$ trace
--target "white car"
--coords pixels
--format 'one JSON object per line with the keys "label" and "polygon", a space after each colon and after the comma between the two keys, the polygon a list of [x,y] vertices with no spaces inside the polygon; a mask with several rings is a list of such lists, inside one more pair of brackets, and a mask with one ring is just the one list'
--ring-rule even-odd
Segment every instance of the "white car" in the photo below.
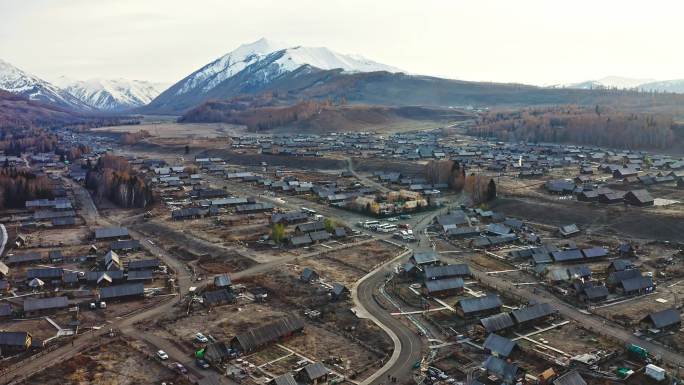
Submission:
{"label": "white car", "polygon": [[195,336],[196,341],[200,342],[201,343],[207,343],[209,342],[208,338],[201,333],[197,332]]}
{"label": "white car", "polygon": [[167,360],[169,358],[168,354],[164,351],[162,350],[160,350],[156,352],[157,357],[162,360]]}

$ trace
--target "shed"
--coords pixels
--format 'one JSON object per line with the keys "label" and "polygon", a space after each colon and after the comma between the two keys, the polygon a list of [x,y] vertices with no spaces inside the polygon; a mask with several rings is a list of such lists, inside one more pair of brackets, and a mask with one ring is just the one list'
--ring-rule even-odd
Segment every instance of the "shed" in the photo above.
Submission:
{"label": "shed", "polygon": [[553,381],[553,385],[587,385],[586,381],[583,379],[577,370],[571,370]]}
{"label": "shed", "polygon": [[456,304],[456,311],[458,315],[464,318],[476,316],[487,315],[497,313],[499,312],[502,305],[502,303],[498,295],[494,294],[490,294],[483,297],[461,299]]}
{"label": "shed", "polygon": [[210,306],[214,306],[218,305],[231,303],[235,301],[235,295],[230,292],[227,289],[223,288],[217,290],[206,292],[204,294],[204,300],[206,305]]}
{"label": "shed", "polygon": [[464,287],[464,282],[462,278],[458,277],[452,277],[443,279],[429,280],[425,281],[425,290],[426,294],[433,296],[438,296],[449,295],[457,293],[462,291]]}
{"label": "shed", "polygon": [[529,306],[514,310],[511,313],[512,317],[519,326],[524,324],[528,325],[537,323],[543,321],[547,318],[555,314],[555,312],[551,305],[547,303],[541,303]]}
{"label": "shed", "polygon": [[643,189],[633,190],[626,193],[624,197],[625,202],[631,205],[638,206],[650,206],[654,205],[654,199],[647,190]]}
{"label": "shed", "polygon": [[650,329],[665,329],[678,330],[681,326],[681,315],[677,309],[668,309],[653,313],[652,313],[643,318],[640,322],[641,324],[646,326]]}
{"label": "shed", "polygon": [[300,276],[300,280],[304,282],[311,282],[317,280],[318,280],[319,276],[317,272],[316,272],[312,269],[308,267],[304,268]]}
{"label": "shed", "polygon": [[479,320],[480,325],[484,328],[485,332],[490,333],[498,332],[512,328],[516,325],[510,313],[499,313]]}
{"label": "shed", "polygon": [[498,357],[507,358],[511,355],[514,350],[518,347],[517,343],[507,338],[498,335],[494,333],[490,333],[483,343],[483,347],[488,353]]}
{"label": "shed", "polygon": [[425,274],[425,280],[435,280],[449,278],[454,278],[458,277],[461,278],[468,277],[472,276],[471,270],[467,264],[455,264],[453,265],[429,266],[425,266],[424,276]]}
{"label": "shed", "polygon": [[500,358],[493,356],[489,356],[485,362],[483,363],[483,367],[486,371],[488,375],[493,375],[505,384],[514,384],[520,373],[520,368],[515,364],[509,363]]}
{"label": "shed", "polygon": [[306,365],[303,369],[299,370],[296,376],[299,381],[308,384],[322,384],[326,382],[329,374],[332,372],[327,368],[320,362],[316,362]]}
{"label": "shed", "polygon": [[126,284],[116,285],[102,288],[99,295],[101,300],[110,299],[118,299],[142,296],[144,295],[144,283],[128,283]]}
{"label": "shed", "polygon": [[231,287],[232,283],[230,276],[226,273],[222,274],[214,277],[214,286],[220,288],[227,288]]}
{"label": "shed", "polygon": [[246,331],[238,334],[231,340],[231,347],[237,349],[243,353],[252,352],[271,343],[273,343],[297,332],[302,331],[305,325],[301,319],[295,316],[290,316],[268,324],[255,328]]}
{"label": "shed", "polygon": [[68,298],[65,296],[58,296],[60,297],[36,298],[28,298],[24,301],[23,305],[24,313],[28,314],[33,313],[52,310],[62,309],[68,307]]}

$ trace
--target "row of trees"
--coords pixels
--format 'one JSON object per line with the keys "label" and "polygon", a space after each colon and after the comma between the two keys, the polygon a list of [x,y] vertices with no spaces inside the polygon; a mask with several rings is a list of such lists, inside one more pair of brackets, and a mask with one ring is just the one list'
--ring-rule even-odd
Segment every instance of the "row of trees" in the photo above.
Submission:
{"label": "row of trees", "polygon": [[49,180],[45,175],[37,175],[31,172],[8,167],[3,167],[0,171],[0,208],[4,209],[13,208],[24,208],[26,200],[43,199],[49,199],[53,198],[53,192],[52,185]]}
{"label": "row of trees", "polygon": [[622,112],[598,106],[591,108],[572,106],[554,108],[534,109],[505,113],[491,112],[483,115],[477,124],[468,130],[469,134],[484,137],[493,137],[507,141],[525,141],[588,144],[617,148],[638,149],[665,149],[671,147],[675,139],[674,122],[672,116],[663,114],[642,114]]}
{"label": "row of trees", "polygon": [[446,183],[452,191],[458,192],[463,191],[467,192],[474,204],[481,204],[492,200],[496,198],[496,184],[492,178],[473,173],[466,175],[465,167],[453,160],[430,160],[425,167],[425,173],[427,181],[432,184],[438,184]]}
{"label": "row of trees", "polygon": [[232,99],[228,101],[208,101],[191,110],[180,118],[178,122],[221,122],[245,125],[251,130],[256,131],[267,130],[305,120],[319,113],[323,109],[333,106],[332,100],[318,101],[304,101],[288,106],[281,106],[265,105],[261,102],[254,105],[247,105],[243,102],[238,103]]}
{"label": "row of trees", "polygon": [[86,187],[94,191],[96,197],[100,199],[107,198],[118,206],[128,208],[144,208],[153,203],[154,199],[152,190],[143,177],[134,173],[129,163],[124,158],[111,155],[105,155],[100,158],[95,166],[91,166],[86,176]]}

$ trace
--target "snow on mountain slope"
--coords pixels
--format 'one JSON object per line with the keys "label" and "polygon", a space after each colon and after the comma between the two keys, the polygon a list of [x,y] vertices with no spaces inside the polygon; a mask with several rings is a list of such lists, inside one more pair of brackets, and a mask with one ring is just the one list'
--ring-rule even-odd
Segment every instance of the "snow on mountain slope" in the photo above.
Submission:
{"label": "snow on mountain slope", "polygon": [[16,67],[0,59],[0,88],[9,92],[27,97],[28,99],[38,101],[64,108],[76,110],[89,111],[93,110],[93,108],[67,92],[46,81],[27,73]]}
{"label": "snow on mountain slope", "polygon": [[608,76],[603,78],[595,80],[592,80],[576,83],[565,84],[554,86],[556,88],[589,89],[608,88],[627,89],[638,88],[645,83],[654,82],[654,79],[643,79],[614,76]]}
{"label": "snow on mountain slope", "polygon": [[145,81],[121,79],[91,79],[83,81],[75,80],[65,77],[61,77],[55,82],[61,87],[72,95],[85,103],[104,111],[120,111],[145,105],[147,104],[162,92],[167,86],[160,83],[153,83]]}
{"label": "snow on mountain slope", "polygon": [[[309,47],[293,46],[283,43],[263,38],[253,43],[242,45],[233,51],[221,57],[190,75],[173,87],[176,95],[194,92],[206,93],[224,81],[234,76],[249,67],[269,58],[274,59],[273,63],[275,67],[273,71],[268,71],[268,77],[260,80],[266,83],[284,72],[291,72],[303,66],[309,66],[323,70],[335,69],[339,68],[349,72],[368,72],[375,71],[404,72],[397,68],[374,62],[359,56],[338,54],[324,47]],[[277,59],[275,53],[279,53]]]}
{"label": "snow on mountain slope", "polygon": [[646,91],[668,92],[673,93],[684,93],[684,79],[679,79],[675,80],[661,81],[647,83],[639,85],[639,88]]}

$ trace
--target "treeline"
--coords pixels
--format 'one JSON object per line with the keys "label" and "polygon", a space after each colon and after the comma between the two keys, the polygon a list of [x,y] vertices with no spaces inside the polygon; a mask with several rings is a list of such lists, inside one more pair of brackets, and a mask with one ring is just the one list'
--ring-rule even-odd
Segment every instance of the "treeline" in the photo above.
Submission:
{"label": "treeline", "polygon": [[131,145],[136,143],[143,139],[144,139],[150,136],[149,132],[145,130],[140,130],[136,132],[127,132],[121,135],[120,142],[125,145]]}
{"label": "treeline", "polygon": [[288,106],[276,106],[271,104],[271,98],[259,98],[249,101],[243,98],[224,101],[208,101],[189,111],[178,120],[182,123],[193,122],[220,122],[245,125],[252,131],[267,130],[305,120],[319,113],[325,108],[332,107],[334,103],[329,100],[319,101],[307,100]]}
{"label": "treeline", "polygon": [[675,124],[671,115],[620,112],[609,108],[605,108],[597,105],[593,108],[570,106],[540,109],[529,109],[513,112],[490,112],[482,115],[478,122],[467,130],[468,134],[483,137],[494,137],[500,140],[586,144],[609,147],[632,149],[665,149],[671,147],[677,138],[673,129]]}
{"label": "treeline", "polygon": [[148,184],[142,176],[136,174],[126,159],[112,155],[101,156],[96,165],[90,167],[86,175],[86,187],[94,191],[96,197],[100,199],[107,198],[118,206],[126,208],[144,208],[152,204],[154,200],[152,190]]}
{"label": "treeline", "polygon": [[26,200],[43,199],[49,199],[53,198],[53,192],[52,185],[46,175],[40,175],[24,170],[20,170],[5,166],[0,171],[0,209],[19,208],[24,208]]}
{"label": "treeline", "polygon": [[470,198],[471,202],[476,205],[490,201],[496,198],[497,192],[496,184],[492,178],[473,173],[466,175],[465,167],[452,160],[430,160],[425,167],[425,176],[428,182],[432,184],[440,184],[444,183],[448,184],[450,190],[457,192],[465,191]]}

